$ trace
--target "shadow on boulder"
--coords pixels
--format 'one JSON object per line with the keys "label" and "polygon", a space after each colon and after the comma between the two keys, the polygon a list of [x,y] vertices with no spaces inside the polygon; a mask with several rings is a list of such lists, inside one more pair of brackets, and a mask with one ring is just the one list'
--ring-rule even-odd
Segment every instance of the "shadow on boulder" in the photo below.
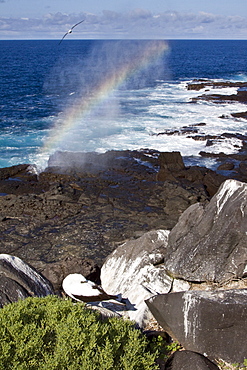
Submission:
{"label": "shadow on boulder", "polygon": [[22,261],[20,258],[6,254],[0,254],[0,307],[2,307],[6,304],[14,302],[20,299],[24,299],[28,297],[36,296],[40,297],[55,294],[53,287],[49,280],[41,275],[33,268],[29,265]]}

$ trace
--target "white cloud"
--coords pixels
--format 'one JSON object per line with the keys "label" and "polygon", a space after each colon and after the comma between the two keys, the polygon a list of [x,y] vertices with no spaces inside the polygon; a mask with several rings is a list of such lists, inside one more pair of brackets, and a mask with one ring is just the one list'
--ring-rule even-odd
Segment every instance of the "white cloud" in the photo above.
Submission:
{"label": "white cloud", "polygon": [[173,38],[242,38],[247,39],[247,19],[240,16],[222,16],[204,12],[194,13],[184,13],[173,11],[153,14],[149,10],[141,9],[136,9],[129,12],[123,13],[106,10],[99,14],[85,13],[76,14],[54,13],[48,13],[41,18],[0,18],[0,38],[42,38],[46,39],[53,38],[59,38],[72,25],[85,18],[85,22],[81,26],[76,28],[70,37],[74,39],[77,38],[158,38],[166,39]]}

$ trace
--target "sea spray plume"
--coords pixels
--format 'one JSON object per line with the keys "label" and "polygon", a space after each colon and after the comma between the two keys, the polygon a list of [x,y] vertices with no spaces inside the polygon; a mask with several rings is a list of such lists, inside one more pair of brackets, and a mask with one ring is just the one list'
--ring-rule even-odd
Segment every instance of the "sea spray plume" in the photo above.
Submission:
{"label": "sea spray plume", "polygon": [[[144,41],[146,42],[126,43],[121,42],[109,44],[112,48],[110,55],[103,49],[98,54],[93,50],[89,59],[88,64],[90,60],[93,67],[88,74],[87,64],[85,61],[82,65],[85,69],[80,76],[78,83],[82,83],[82,91],[79,97],[73,96],[73,101],[70,101],[70,105],[56,122],[42,149],[42,153],[50,153],[58,149],[64,149],[63,143],[67,141],[71,132],[83,124],[83,119],[87,119],[87,124],[90,124],[90,119],[93,113],[97,111],[102,103],[106,103],[114,94],[114,92],[124,87],[133,85],[133,80],[137,87],[142,85],[145,79],[145,75],[149,74],[147,81],[152,74],[152,82],[159,78],[162,64],[162,58],[164,54],[168,49],[166,41]],[[99,117],[99,126],[101,121]],[[83,137],[81,139],[83,143]]]}

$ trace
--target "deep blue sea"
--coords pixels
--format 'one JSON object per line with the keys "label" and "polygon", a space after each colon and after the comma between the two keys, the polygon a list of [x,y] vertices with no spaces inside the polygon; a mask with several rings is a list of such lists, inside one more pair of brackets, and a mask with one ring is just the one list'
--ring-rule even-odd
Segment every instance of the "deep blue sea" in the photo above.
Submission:
{"label": "deep blue sea", "polygon": [[[192,98],[206,92],[187,91],[186,84],[196,78],[218,80],[247,81],[247,41],[243,40],[173,40],[169,41],[119,40],[65,40],[60,44],[55,40],[19,41],[0,41],[0,168],[21,163],[36,164],[40,169],[45,167],[50,154],[57,150],[102,152],[112,149],[136,149],[147,148],[165,151],[178,150],[191,161],[199,159],[199,152],[205,149],[205,141],[196,141],[184,135],[156,135],[167,130],[175,130],[187,125],[207,123],[200,128],[202,134],[218,134],[226,132],[247,134],[247,121],[243,119],[223,119],[218,117],[232,113],[247,111],[246,107],[239,103],[228,103],[216,104],[209,102],[190,103]],[[236,150],[237,141],[229,140],[210,147],[210,151],[230,153]],[[233,88],[213,89],[215,93],[230,94],[237,92]]]}

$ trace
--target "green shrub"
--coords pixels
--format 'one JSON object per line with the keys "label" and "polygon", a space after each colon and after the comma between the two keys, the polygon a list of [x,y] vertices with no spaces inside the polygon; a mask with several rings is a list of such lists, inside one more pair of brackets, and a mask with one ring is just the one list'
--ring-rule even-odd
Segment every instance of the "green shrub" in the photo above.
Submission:
{"label": "green shrub", "polygon": [[154,362],[158,352],[158,345],[150,347],[144,335],[138,330],[133,327],[133,323],[115,318],[111,318],[104,321],[100,321],[98,313],[84,308],[84,303],[73,304],[71,300],[64,300],[54,296],[49,296],[42,298],[30,298],[7,305],[0,310],[0,369],[23,370],[66,370],[107,370],[144,370],[157,368]]}

